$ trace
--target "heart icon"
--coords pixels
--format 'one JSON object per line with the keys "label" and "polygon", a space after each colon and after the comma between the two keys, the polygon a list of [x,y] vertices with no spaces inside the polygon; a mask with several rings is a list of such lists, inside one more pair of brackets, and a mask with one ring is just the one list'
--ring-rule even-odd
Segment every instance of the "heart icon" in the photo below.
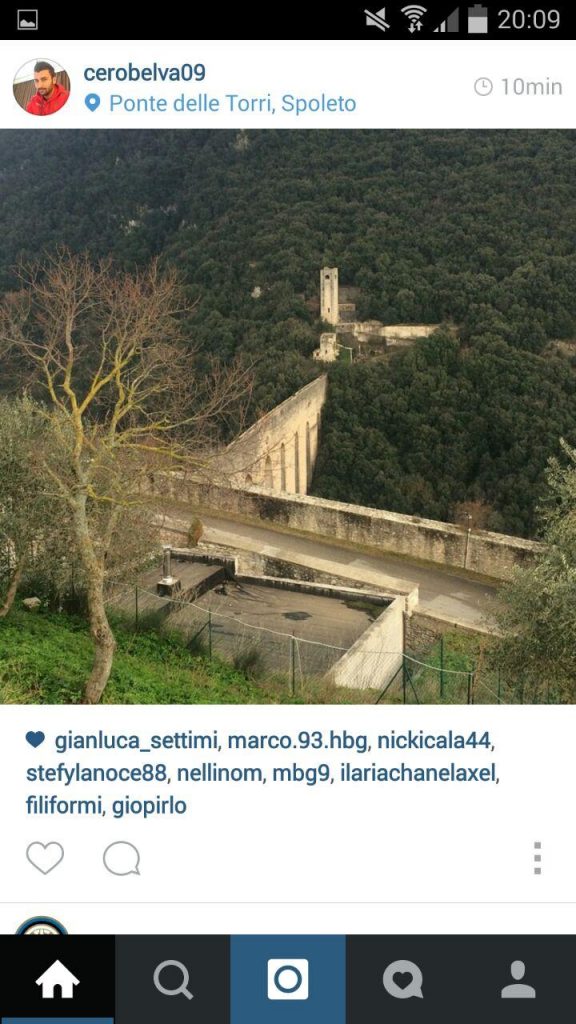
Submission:
{"label": "heart icon", "polygon": [[393,977],[394,982],[399,988],[404,989],[413,981],[413,976],[411,972],[396,972]]}
{"label": "heart icon", "polygon": [[54,842],[43,844],[39,842],[34,842],[28,846],[26,853],[26,857],[33,866],[42,873],[46,875],[56,868],[64,858],[64,850],[61,844]]}
{"label": "heart icon", "polygon": [[45,738],[45,734],[41,731],[29,731],[26,735],[26,740],[32,747],[36,748],[44,742]]}

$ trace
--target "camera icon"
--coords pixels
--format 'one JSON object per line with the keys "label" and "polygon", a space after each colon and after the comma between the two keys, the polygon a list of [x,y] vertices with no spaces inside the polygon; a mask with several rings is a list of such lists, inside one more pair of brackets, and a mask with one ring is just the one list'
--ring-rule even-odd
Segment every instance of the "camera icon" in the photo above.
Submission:
{"label": "camera icon", "polygon": [[305,959],[269,959],[268,964],[268,998],[272,1000],[306,1000],[309,996],[309,961]]}

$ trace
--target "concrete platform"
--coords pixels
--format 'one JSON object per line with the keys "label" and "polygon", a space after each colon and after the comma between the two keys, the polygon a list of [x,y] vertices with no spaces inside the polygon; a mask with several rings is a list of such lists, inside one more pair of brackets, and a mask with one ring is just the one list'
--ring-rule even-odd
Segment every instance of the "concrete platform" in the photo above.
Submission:
{"label": "concrete platform", "polygon": [[[139,574],[130,586],[120,585],[116,587],[112,586],[109,601],[113,606],[129,613],[134,614],[136,600],[136,586],[138,590],[138,612],[155,611],[163,607],[168,611],[168,600],[157,597],[156,588],[162,574],[162,564],[160,560],[158,566]],[[220,583],[225,574],[221,566],[204,564],[198,562],[180,561],[173,557],[172,564],[173,575],[180,579],[182,586],[181,590],[176,596],[178,601],[192,601],[206,590]]]}
{"label": "concrete platform", "polygon": [[[279,589],[270,585],[233,581],[223,586],[205,593],[193,605],[211,613],[213,650],[220,655],[232,659],[251,649],[258,650],[267,671],[287,673],[291,670],[293,657],[297,660],[297,672],[309,676],[322,676],[333,666],[364,632],[372,620],[369,613],[349,605],[349,601],[361,600],[362,595],[345,599]],[[186,614],[186,609],[181,609],[168,619],[176,625]]]}

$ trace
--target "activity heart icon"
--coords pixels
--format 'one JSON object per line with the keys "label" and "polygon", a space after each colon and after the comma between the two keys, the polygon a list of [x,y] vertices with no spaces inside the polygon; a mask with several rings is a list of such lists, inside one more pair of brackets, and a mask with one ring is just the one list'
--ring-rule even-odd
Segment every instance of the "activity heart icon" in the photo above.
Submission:
{"label": "activity heart icon", "polygon": [[394,982],[399,988],[404,989],[413,981],[413,977],[412,973],[408,972],[396,972],[393,977]]}
{"label": "activity heart icon", "polygon": [[56,868],[64,858],[64,850],[60,843],[54,842],[43,844],[39,842],[34,842],[27,847],[26,854],[27,858],[32,865],[42,873],[46,875]]}

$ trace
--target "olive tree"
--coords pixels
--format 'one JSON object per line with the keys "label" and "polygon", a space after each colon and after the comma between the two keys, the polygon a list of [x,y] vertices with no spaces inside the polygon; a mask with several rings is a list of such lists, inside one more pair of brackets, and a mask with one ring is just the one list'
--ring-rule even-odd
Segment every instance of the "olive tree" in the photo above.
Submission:
{"label": "olive tree", "polygon": [[192,308],[174,268],[161,272],[157,262],[138,273],[120,272],[108,259],[95,263],[86,254],[76,255],[64,250],[45,256],[41,263],[18,268],[19,290],[6,295],[0,307],[0,357],[10,358],[32,388],[41,388],[40,396],[55,444],[40,457],[44,481],[67,510],[78,562],[84,577],[94,656],[92,669],[85,685],[85,701],[99,702],[110,675],[116,643],[106,612],[105,585],[112,550],[128,517],[145,507],[151,515],[150,476],[180,467],[205,466],[214,442],[214,424],[247,388],[248,375],[238,366],[203,365],[201,370],[182,325]]}
{"label": "olive tree", "polygon": [[561,440],[562,457],[550,459],[546,475],[548,490],[539,510],[543,531],[544,546],[535,563],[529,567],[516,570],[513,579],[500,591],[501,607],[498,617],[502,636],[496,643],[495,659],[513,685],[522,691],[524,699],[576,702],[576,449]]}

